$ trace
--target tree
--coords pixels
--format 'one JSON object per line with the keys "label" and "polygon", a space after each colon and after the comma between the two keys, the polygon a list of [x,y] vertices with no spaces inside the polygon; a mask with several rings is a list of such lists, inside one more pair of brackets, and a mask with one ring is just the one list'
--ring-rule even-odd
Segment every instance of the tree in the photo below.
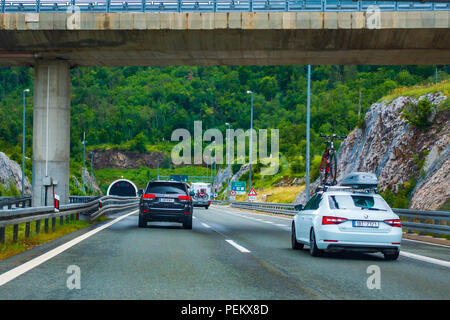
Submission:
{"label": "tree", "polygon": [[141,153],[147,152],[146,151],[146,142],[147,140],[144,134],[144,133],[141,132],[135,136],[130,142],[130,149],[133,151],[137,151]]}

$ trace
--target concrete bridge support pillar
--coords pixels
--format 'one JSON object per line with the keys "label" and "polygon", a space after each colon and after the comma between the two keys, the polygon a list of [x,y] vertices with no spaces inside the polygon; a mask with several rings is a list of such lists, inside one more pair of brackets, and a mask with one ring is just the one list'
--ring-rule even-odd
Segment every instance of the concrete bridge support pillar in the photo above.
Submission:
{"label": "concrete bridge support pillar", "polygon": [[53,187],[45,187],[51,182],[55,183],[55,194],[59,195],[61,204],[69,203],[69,180],[70,146],[70,66],[68,62],[60,60],[38,60],[35,64],[34,91],[33,149],[33,190],[32,194],[33,206],[44,206],[47,198],[47,205],[53,205]]}

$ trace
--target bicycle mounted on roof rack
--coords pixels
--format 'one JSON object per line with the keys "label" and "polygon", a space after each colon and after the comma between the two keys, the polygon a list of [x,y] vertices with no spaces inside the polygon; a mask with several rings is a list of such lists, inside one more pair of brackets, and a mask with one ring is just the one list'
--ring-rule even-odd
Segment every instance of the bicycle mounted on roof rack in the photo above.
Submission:
{"label": "bicycle mounted on roof rack", "polygon": [[325,145],[326,143],[326,148],[322,156],[322,160],[320,166],[320,184],[325,185],[336,185],[337,169],[337,161],[336,150],[334,146],[334,140],[337,139],[343,140],[347,137],[339,136],[335,134],[330,135],[326,135],[320,134],[320,137],[326,138]]}

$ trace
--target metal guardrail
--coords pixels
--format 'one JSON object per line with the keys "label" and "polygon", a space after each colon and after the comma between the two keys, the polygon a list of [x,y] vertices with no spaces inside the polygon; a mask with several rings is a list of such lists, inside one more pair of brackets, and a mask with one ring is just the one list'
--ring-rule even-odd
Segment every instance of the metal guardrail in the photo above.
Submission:
{"label": "metal guardrail", "polygon": [[9,225],[13,225],[13,242],[18,242],[19,224],[25,223],[25,238],[30,237],[31,222],[36,220],[36,234],[40,233],[41,229],[40,222],[44,219],[44,230],[47,234],[49,230],[49,222],[51,218],[52,230],[56,229],[56,219],[59,218],[60,225],[64,225],[64,217],[67,224],[71,220],[78,219],[80,213],[84,215],[90,222],[105,213],[109,213],[121,210],[134,209],[138,207],[140,198],[132,197],[104,196],[85,203],[73,203],[60,206],[59,211],[52,206],[34,207],[23,208],[4,210],[0,210],[0,243],[5,244],[5,227]]}
{"label": "metal guardrail", "polygon": [[22,197],[4,197],[0,198],[0,210],[5,209],[10,209],[22,207],[30,207],[31,205],[31,196],[26,196]]}
{"label": "metal guardrail", "polygon": [[[419,231],[421,235],[425,232],[433,233],[436,237],[443,234],[450,235],[450,225],[445,225],[441,224],[441,221],[450,221],[450,212],[444,211],[428,211],[405,209],[401,209],[393,208],[394,213],[401,217],[406,218],[406,221],[402,221],[402,225],[408,232]],[[292,216],[296,214],[296,211],[293,204],[256,202],[234,201],[229,201],[213,200],[212,203],[221,205],[226,204],[230,204],[232,207],[278,214],[290,215]],[[418,220],[421,222],[413,222],[413,220]],[[427,221],[431,221],[431,223],[427,223]]]}
{"label": "metal guardrail", "polygon": [[69,196],[69,203],[86,203],[100,198],[100,196]]}
{"label": "metal guardrail", "polygon": [[450,5],[449,1],[437,0],[431,3],[419,1],[364,1],[342,0],[160,0],[153,1],[147,0],[102,0],[98,1],[82,0],[0,0],[0,13],[52,12],[59,12],[64,13],[68,10],[72,10],[74,5],[81,12],[231,12],[235,11],[258,12],[303,12],[322,12],[329,11],[333,12],[364,11],[368,10],[370,6],[375,5],[382,11],[423,11],[450,10]]}

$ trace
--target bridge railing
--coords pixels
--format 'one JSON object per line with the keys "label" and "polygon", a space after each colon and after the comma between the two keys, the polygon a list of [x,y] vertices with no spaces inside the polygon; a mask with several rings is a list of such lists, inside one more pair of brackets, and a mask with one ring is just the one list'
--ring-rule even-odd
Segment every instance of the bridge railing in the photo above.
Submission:
{"label": "bridge railing", "polygon": [[[422,235],[426,232],[433,233],[435,237],[442,235],[450,235],[450,227],[447,223],[450,219],[450,212],[444,211],[428,211],[405,209],[401,209],[393,208],[392,210],[399,216],[402,218],[402,226],[408,232],[417,231]],[[243,209],[252,210],[270,213],[294,216],[297,212],[292,204],[258,202],[236,201],[227,201],[213,200],[212,203],[223,205],[228,204],[232,207]]]}
{"label": "bridge railing", "polygon": [[31,236],[31,222],[36,220],[35,227],[35,233],[39,234],[41,230],[41,221],[44,220],[44,232],[49,232],[49,224],[51,221],[51,227],[54,232],[57,219],[59,219],[59,224],[62,225],[79,218],[79,214],[83,215],[87,221],[91,221],[106,213],[112,213],[118,211],[137,209],[139,204],[139,198],[133,197],[104,196],[84,203],[72,203],[60,206],[58,211],[52,206],[32,207],[0,210],[0,244],[5,244],[5,227],[9,225],[13,225],[12,241],[17,243],[19,232],[19,225],[25,223],[24,233],[25,239]]}
{"label": "bridge railing", "polygon": [[31,196],[25,196],[23,197],[0,197],[0,210],[5,209],[9,209],[22,207],[30,207],[31,205]]}
{"label": "bridge railing", "polygon": [[375,5],[382,11],[423,11],[450,10],[450,3],[443,1],[430,2],[410,1],[364,1],[342,0],[208,0],[163,0],[159,1],[139,0],[102,0],[98,1],[82,0],[0,0],[0,13],[53,12],[65,12],[73,6],[77,6],[81,12],[231,12],[235,11],[258,12],[270,11],[277,12],[289,12],[314,11],[318,12],[331,11],[366,11],[370,6]]}

